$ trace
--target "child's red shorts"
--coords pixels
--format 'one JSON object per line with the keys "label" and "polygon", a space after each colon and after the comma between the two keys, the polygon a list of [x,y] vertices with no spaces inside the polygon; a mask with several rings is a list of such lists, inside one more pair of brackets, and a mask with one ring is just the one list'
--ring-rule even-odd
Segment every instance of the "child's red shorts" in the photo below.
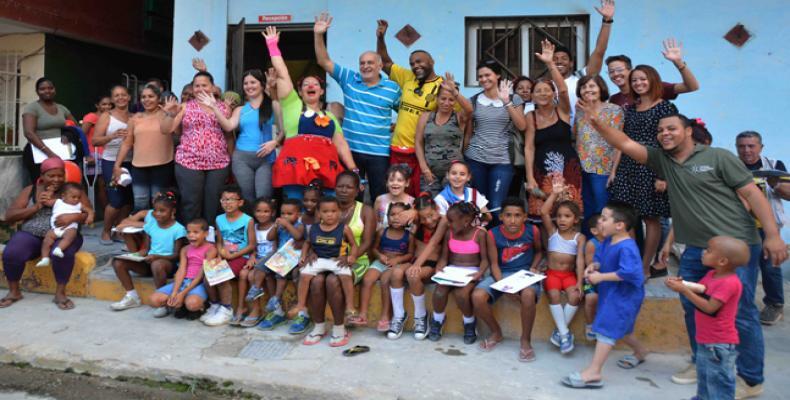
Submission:
{"label": "child's red shorts", "polygon": [[546,273],[546,278],[544,284],[545,290],[566,290],[566,289],[577,285],[577,277],[575,271],[558,271],[549,269]]}
{"label": "child's red shorts", "polygon": [[228,263],[231,269],[236,277],[239,277],[240,272],[243,268],[248,260],[247,258],[243,257],[238,257],[232,260],[228,260]]}

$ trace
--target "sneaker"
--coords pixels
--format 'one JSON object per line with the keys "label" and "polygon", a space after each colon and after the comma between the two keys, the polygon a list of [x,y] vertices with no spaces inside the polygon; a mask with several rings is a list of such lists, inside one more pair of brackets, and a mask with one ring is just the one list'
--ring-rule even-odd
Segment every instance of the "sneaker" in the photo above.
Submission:
{"label": "sneaker", "polygon": [[224,325],[229,323],[233,316],[233,312],[230,308],[223,306],[218,306],[217,311],[211,316],[204,321],[204,324],[208,326],[219,326]]}
{"label": "sneaker", "polygon": [[414,338],[417,340],[424,340],[427,336],[428,326],[427,315],[420,318],[414,318]]}
{"label": "sneaker", "polygon": [[288,331],[289,334],[296,335],[306,332],[311,323],[310,319],[307,315],[300,313],[293,319]]}
{"label": "sneaker", "polygon": [[220,304],[213,303],[215,304],[211,304],[204,314],[198,319],[202,322],[204,322],[209,318],[214,315],[220,306],[218,305]]}
{"label": "sneaker", "polygon": [[760,313],[760,322],[764,325],[773,325],[780,321],[783,317],[783,305],[775,305],[767,304]]}
{"label": "sneaker", "polygon": [[174,314],[174,318],[178,319],[182,319],[186,318],[189,312],[186,308],[186,307],[181,306],[183,307],[178,308],[173,314]]}
{"label": "sneaker", "polygon": [[36,263],[35,267],[45,267],[50,265],[51,263],[51,261],[49,257],[42,257],[40,261],[37,263]]}
{"label": "sneaker", "polygon": [[245,298],[246,303],[247,302],[252,302],[257,299],[263,296],[265,291],[261,288],[254,286],[252,286],[249,290]]}
{"label": "sneaker", "polygon": [[408,317],[408,313],[404,312],[404,316],[399,319],[393,318],[389,326],[389,329],[387,333],[387,338],[393,340],[399,339],[403,332],[405,323]]}
{"label": "sneaker", "polygon": [[585,336],[588,341],[595,341],[597,340],[597,336],[592,330],[592,326],[590,325],[586,325],[585,332]]}
{"label": "sneaker", "polygon": [[65,256],[62,249],[58,247],[55,247],[52,251],[52,255],[59,258],[63,258]]}
{"label": "sneaker", "polygon": [[159,307],[154,310],[153,315],[156,318],[161,318],[165,317],[169,315],[171,311],[169,307],[163,306],[164,307]]}
{"label": "sneaker", "polygon": [[278,326],[284,324],[287,320],[284,315],[274,313],[270,311],[265,317],[257,326],[257,328],[264,331],[268,331],[272,330]]}
{"label": "sneaker", "polygon": [[463,326],[464,333],[463,336],[463,340],[465,344],[472,344],[476,341],[477,337],[476,328],[476,321],[469,323],[464,323]]}
{"label": "sneaker", "polygon": [[551,337],[550,338],[550,343],[559,348],[560,346],[561,336],[558,330],[558,329],[555,328],[552,333]]}
{"label": "sneaker", "polygon": [[756,397],[762,394],[764,389],[762,384],[758,384],[753,386],[749,386],[740,376],[736,376],[736,382],[735,399],[738,400],[746,399]]}
{"label": "sneaker", "polygon": [[679,371],[672,375],[671,381],[677,384],[697,384],[697,372],[695,364],[690,363],[683,369]]}
{"label": "sneaker", "polygon": [[571,333],[565,334],[567,335],[562,336],[560,343],[560,350],[562,354],[566,354],[569,353],[574,350],[574,342],[575,338],[573,334]]}
{"label": "sneaker", "polygon": [[140,298],[137,296],[131,296],[127,294],[119,301],[111,304],[110,308],[115,311],[120,311],[132,308],[139,307],[142,305]]}
{"label": "sneaker", "polygon": [[272,312],[276,311],[279,307],[280,305],[280,301],[278,297],[276,297],[272,296],[267,302],[265,309],[266,312]]}
{"label": "sneaker", "polygon": [[444,321],[440,322],[431,319],[430,326],[429,334],[428,335],[428,339],[435,342],[441,339],[444,323]]}

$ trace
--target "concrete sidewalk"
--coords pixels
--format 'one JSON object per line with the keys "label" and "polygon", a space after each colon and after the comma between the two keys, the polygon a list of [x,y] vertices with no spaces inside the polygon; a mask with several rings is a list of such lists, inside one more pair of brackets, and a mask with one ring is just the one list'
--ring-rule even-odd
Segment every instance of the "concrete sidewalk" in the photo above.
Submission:
{"label": "concrete sidewalk", "polygon": [[[288,335],[284,326],[273,332],[228,327],[208,328],[196,321],[191,322],[172,318],[154,319],[150,308],[143,307],[118,313],[108,311],[108,302],[77,298],[75,311],[60,312],[50,301],[52,296],[25,293],[26,299],[0,312],[0,362],[26,362],[38,367],[82,371],[104,376],[135,376],[158,380],[186,381],[203,377],[221,383],[232,381],[236,388],[265,396],[275,394],[277,398],[319,398],[414,399],[420,398],[507,399],[511,398],[554,399],[581,396],[586,399],[689,399],[695,392],[695,386],[678,386],[669,381],[670,375],[686,361],[682,354],[652,354],[646,363],[631,371],[621,370],[614,362],[626,352],[615,352],[605,369],[605,386],[602,390],[576,391],[562,387],[558,380],[567,373],[582,368],[591,357],[592,346],[579,346],[571,356],[565,357],[545,342],[534,343],[538,360],[529,364],[517,362],[518,343],[509,339],[490,353],[482,353],[476,345],[465,346],[459,336],[447,336],[437,343],[413,340],[409,332],[397,341],[390,341],[371,330],[354,331],[351,343],[369,345],[372,352],[351,358],[341,357],[341,349],[329,348],[327,339],[313,347],[301,346],[301,338]],[[779,399],[790,390],[790,323],[783,322],[766,330],[766,391],[762,399]]]}

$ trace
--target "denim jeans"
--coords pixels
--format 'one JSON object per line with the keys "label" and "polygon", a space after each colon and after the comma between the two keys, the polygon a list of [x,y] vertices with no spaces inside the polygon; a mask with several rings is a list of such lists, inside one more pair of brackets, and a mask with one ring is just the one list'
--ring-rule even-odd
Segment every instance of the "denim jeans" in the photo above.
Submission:
{"label": "denim jeans", "polygon": [[610,175],[603,175],[592,173],[582,172],[582,196],[584,212],[584,221],[582,228],[584,234],[590,237],[590,233],[587,222],[592,215],[599,214],[606,204],[608,200],[607,181]]}
{"label": "denim jeans", "polygon": [[[759,261],[759,265],[762,276],[762,284],[765,295],[762,302],[766,305],[783,306],[784,302],[783,281],[782,271],[781,267],[776,267],[772,266],[770,260],[760,257]],[[763,230],[759,228],[760,238],[764,240],[765,234]]]}
{"label": "denim jeans", "polygon": [[230,167],[214,170],[193,170],[176,163],[175,174],[181,196],[180,201],[180,220],[184,225],[193,219],[201,217],[206,219],[210,225],[213,225],[219,209],[222,190],[229,174]]}
{"label": "denim jeans", "polygon": [[370,201],[374,202],[377,197],[387,192],[386,185],[387,178],[386,173],[390,165],[388,156],[378,156],[365,154],[356,152],[351,152],[356,165],[359,170],[360,176],[363,180],[367,176]]}
{"label": "denim jeans", "polygon": [[697,376],[698,380],[697,385],[697,398],[700,400],[723,400],[734,399],[736,382],[735,371],[735,364],[738,353],[734,344],[700,344],[697,349],[696,360]]}
{"label": "denim jeans", "polygon": [[[750,259],[748,265],[737,268],[736,272],[741,282],[743,287],[736,318],[736,328],[738,332],[740,343],[737,347],[738,355],[736,363],[738,375],[742,377],[749,385],[761,384],[764,380],[763,372],[764,360],[764,343],[762,327],[759,321],[759,313],[754,301],[756,287],[761,244],[750,245]],[[702,253],[704,249],[688,245],[680,259],[679,274],[684,280],[697,282],[710,270],[701,263]],[[694,314],[695,306],[681,294],[680,300],[684,310],[684,317],[694,358],[698,350],[695,338],[696,334]]]}
{"label": "denim jeans", "polygon": [[132,188],[134,199],[134,207],[135,211],[143,210],[151,208],[151,201],[156,194],[164,191],[173,185],[174,171],[174,163],[171,162],[163,165],[147,167],[133,167],[130,172],[132,177]]}
{"label": "denim jeans", "polygon": [[[110,184],[113,182],[112,177],[115,161],[112,161],[101,159],[102,178],[103,178],[105,185],[105,189],[109,204],[112,208],[119,209],[132,204],[133,195],[132,192],[132,188],[128,186],[121,186]],[[130,162],[123,162],[122,167],[130,171],[130,174],[133,174],[134,169]],[[134,186],[134,175],[132,175],[133,183]]]}
{"label": "denim jeans", "polygon": [[[511,180],[513,176],[513,167],[509,164],[489,164],[476,161],[472,159],[466,158],[466,161],[469,166],[472,177],[472,186],[485,196],[488,201],[487,209],[490,210],[500,208],[509,190]],[[500,211],[492,212],[494,216],[494,226],[497,222]]]}
{"label": "denim jeans", "polygon": [[232,156],[232,171],[235,178],[242,191],[242,195],[247,206],[251,207],[257,198],[272,198],[272,163],[264,157],[258,157],[256,152],[241,151],[237,149]]}

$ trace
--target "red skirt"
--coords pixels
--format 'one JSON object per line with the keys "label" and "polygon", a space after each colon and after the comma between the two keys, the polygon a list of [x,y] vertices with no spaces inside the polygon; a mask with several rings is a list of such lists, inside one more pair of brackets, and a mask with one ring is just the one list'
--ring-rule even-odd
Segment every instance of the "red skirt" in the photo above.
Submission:
{"label": "red skirt", "polygon": [[342,165],[339,161],[337,150],[333,143],[330,139],[321,136],[305,134],[300,134],[286,140],[273,166],[273,187],[280,187],[291,185],[308,185],[313,179],[321,179],[324,187],[331,189],[335,187],[336,176],[344,170]]}

